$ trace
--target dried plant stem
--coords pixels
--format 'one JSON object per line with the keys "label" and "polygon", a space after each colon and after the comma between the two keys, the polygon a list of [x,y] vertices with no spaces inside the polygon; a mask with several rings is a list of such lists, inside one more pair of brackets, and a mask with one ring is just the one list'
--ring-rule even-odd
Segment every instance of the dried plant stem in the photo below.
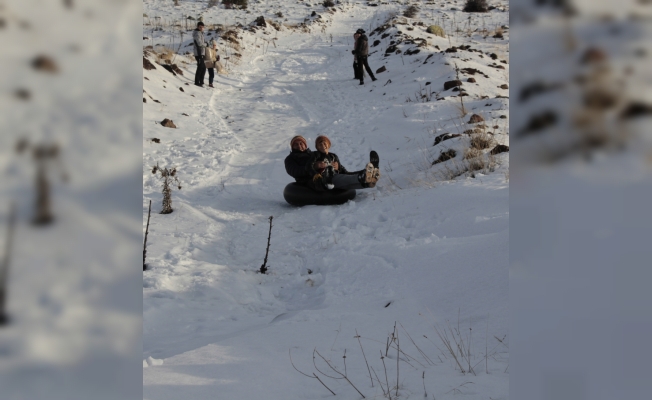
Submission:
{"label": "dried plant stem", "polygon": [[384,360],[385,357],[382,354],[382,350],[381,352],[381,361],[382,361],[385,373],[386,379],[387,390],[387,394],[389,398],[389,400],[391,400],[390,388],[389,385],[387,371],[386,366]]}
{"label": "dried plant stem", "polygon": [[400,347],[399,340],[398,331],[396,331],[396,335],[397,353],[397,377],[396,392],[395,396],[398,397],[399,381],[399,363],[400,359],[399,355]]}
{"label": "dried plant stem", "polygon": [[435,365],[432,362],[426,355],[416,344],[402,324],[399,325],[404,329],[404,330],[410,340],[417,349],[422,356],[423,356],[427,363],[431,364],[429,365]]}
{"label": "dried plant stem", "polygon": [[315,378],[328,390],[335,396],[336,395],[331,389],[327,387],[324,383],[317,375],[313,373],[312,376],[309,375],[297,369],[293,362],[291,355],[291,351],[289,348],[289,354],[292,366],[296,371],[309,378]]}
{"label": "dried plant stem", "polygon": [[[342,378],[339,379],[345,379],[360,395],[364,398],[366,398],[348,378],[345,374],[343,374],[335,368],[333,367],[331,363],[327,360],[315,349],[314,351],[333,371],[342,377]],[[327,376],[329,375],[323,374]],[[336,379],[338,378],[334,378],[332,379]]]}
{"label": "dried plant stem", "polygon": [[370,368],[364,352],[363,348],[361,344],[360,337],[356,328],[356,338],[357,338],[362,351],[365,362],[368,369],[369,375],[371,382],[372,387],[374,387],[373,382],[373,377],[372,379]]}

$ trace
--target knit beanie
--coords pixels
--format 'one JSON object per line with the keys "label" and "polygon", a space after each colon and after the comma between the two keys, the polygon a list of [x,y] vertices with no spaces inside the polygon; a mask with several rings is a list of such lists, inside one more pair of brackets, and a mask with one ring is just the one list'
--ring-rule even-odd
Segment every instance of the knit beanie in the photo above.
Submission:
{"label": "knit beanie", "polygon": [[315,145],[322,141],[326,142],[327,145],[330,150],[331,147],[331,143],[330,139],[326,136],[325,135],[321,135],[316,138]]}
{"label": "knit beanie", "polygon": [[296,141],[298,141],[303,142],[306,147],[308,147],[306,139],[302,136],[298,135],[292,138],[290,144],[290,146],[292,149],[295,142]]}

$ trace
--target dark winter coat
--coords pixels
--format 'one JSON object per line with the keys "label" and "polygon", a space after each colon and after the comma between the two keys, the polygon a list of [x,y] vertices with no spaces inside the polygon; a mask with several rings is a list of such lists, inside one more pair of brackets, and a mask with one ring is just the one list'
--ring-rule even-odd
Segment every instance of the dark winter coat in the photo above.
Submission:
{"label": "dark winter coat", "polygon": [[312,181],[313,174],[311,174],[312,168],[311,169],[312,163],[313,153],[309,148],[304,151],[294,150],[285,158],[285,164],[286,172],[295,179],[296,182],[300,184],[306,184]]}
{"label": "dark winter coat", "polygon": [[355,53],[356,57],[364,57],[368,56],[369,51],[368,40],[367,36],[363,33],[358,39],[356,43],[355,49]]}
{"label": "dark winter coat", "polygon": [[341,163],[338,156],[334,153],[330,153],[326,154],[319,151],[313,151],[312,154],[312,158],[309,164],[309,175],[313,176],[322,172],[321,170],[317,170],[313,165],[317,162],[324,161],[331,165],[336,162],[340,165],[335,172],[339,174],[348,174],[349,172]]}

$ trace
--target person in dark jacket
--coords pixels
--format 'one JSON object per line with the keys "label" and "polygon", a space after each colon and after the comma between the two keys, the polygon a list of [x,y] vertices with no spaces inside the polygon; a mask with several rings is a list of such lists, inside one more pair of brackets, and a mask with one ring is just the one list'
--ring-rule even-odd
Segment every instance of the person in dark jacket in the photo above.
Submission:
{"label": "person in dark jacket", "polygon": [[[323,150],[312,152],[307,146],[306,140],[301,136],[296,136],[291,139],[290,145],[292,149],[290,154],[285,159],[286,172],[295,179],[298,184],[304,185],[316,191],[323,191],[328,190],[328,185],[332,185],[332,188],[349,189],[373,188],[380,175],[377,169],[378,161],[376,154],[375,164],[369,163],[364,171],[348,172],[340,163],[336,154],[327,152],[330,148],[330,140],[324,136],[318,137],[317,146]],[[320,142],[326,142],[326,146]]]}
{"label": "person in dark jacket", "polygon": [[354,38],[354,48],[353,52],[354,58],[353,64],[354,76],[355,81],[360,79],[359,74],[359,70],[358,65],[357,58],[355,54],[355,50],[357,42],[357,40],[360,36],[360,34],[356,33],[355,32],[353,36]]}
{"label": "person in dark jacket", "polygon": [[356,57],[357,62],[359,71],[358,74],[360,81],[360,85],[364,85],[364,72],[363,68],[365,69],[373,81],[377,80],[374,75],[368,63],[368,54],[369,52],[368,39],[363,29],[359,29],[355,32],[360,35],[356,42],[355,49],[353,53]]}
{"label": "person in dark jacket", "polygon": [[286,172],[295,179],[298,184],[307,185],[311,180],[308,167],[312,159],[312,151],[307,147],[307,143],[304,137],[300,136],[294,136],[290,142],[291,152],[285,159],[285,164]]}
{"label": "person in dark jacket", "polygon": [[374,188],[380,176],[378,168],[378,157],[376,152],[372,150],[370,158],[371,160],[363,170],[355,171],[348,171],[341,163],[338,156],[334,153],[330,153],[331,142],[327,136],[322,135],[317,137],[315,144],[316,151],[312,152],[312,158],[308,168],[309,174],[315,182],[321,181],[322,185],[315,190],[331,189],[335,188],[340,189],[353,189]]}
{"label": "person in dark jacket", "polygon": [[205,59],[205,54],[206,44],[203,32],[204,28],[204,23],[200,21],[197,25],[197,28],[193,32],[193,41],[194,55],[197,61],[197,68],[195,76],[195,85],[203,87],[204,83],[204,79],[206,71]]}

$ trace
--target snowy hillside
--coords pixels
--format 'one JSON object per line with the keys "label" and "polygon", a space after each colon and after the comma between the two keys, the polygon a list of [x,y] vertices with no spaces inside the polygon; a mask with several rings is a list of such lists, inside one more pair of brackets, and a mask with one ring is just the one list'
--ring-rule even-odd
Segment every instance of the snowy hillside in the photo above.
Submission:
{"label": "snowy hillside", "polygon": [[[429,398],[508,399],[508,233],[509,153],[489,154],[498,145],[508,145],[508,2],[495,1],[491,12],[470,14],[460,11],[463,1],[421,3],[412,18],[404,17],[410,3],[346,1],[328,10],[316,2],[250,1],[247,10],[225,10],[223,5],[208,7],[206,1],[144,1],[143,55],[155,68],[143,70],[143,232],[152,199],[143,294],[144,398],[149,399],[210,399],[415,398]],[[358,190],[355,200],[340,206],[291,207],[282,198],[283,187],[294,180],[286,174],[283,164],[293,135],[304,135],[313,149],[316,136],[329,135],[334,151],[348,170],[362,169],[373,149],[379,153],[382,176],[375,189]],[[219,37],[219,50],[228,74],[216,76],[215,89],[193,86],[194,67],[186,21],[192,26],[201,15],[210,37]],[[366,29],[370,46],[369,63],[379,79],[361,86],[353,79],[352,34],[358,28]],[[174,213],[161,215],[161,183],[152,167],[176,167],[181,189],[172,191]],[[265,256],[270,216],[273,216],[267,275],[257,273]],[[427,26],[439,24],[447,34],[442,38],[426,32]],[[456,153],[450,160],[432,164],[451,149]],[[463,85],[444,90],[445,83],[459,78]],[[268,27],[250,27],[261,14]],[[164,118],[172,119],[177,129],[160,125]],[[468,123],[474,114],[482,118],[480,123]],[[325,360],[348,378],[341,379]],[[175,75],[161,65],[175,65]]]}

